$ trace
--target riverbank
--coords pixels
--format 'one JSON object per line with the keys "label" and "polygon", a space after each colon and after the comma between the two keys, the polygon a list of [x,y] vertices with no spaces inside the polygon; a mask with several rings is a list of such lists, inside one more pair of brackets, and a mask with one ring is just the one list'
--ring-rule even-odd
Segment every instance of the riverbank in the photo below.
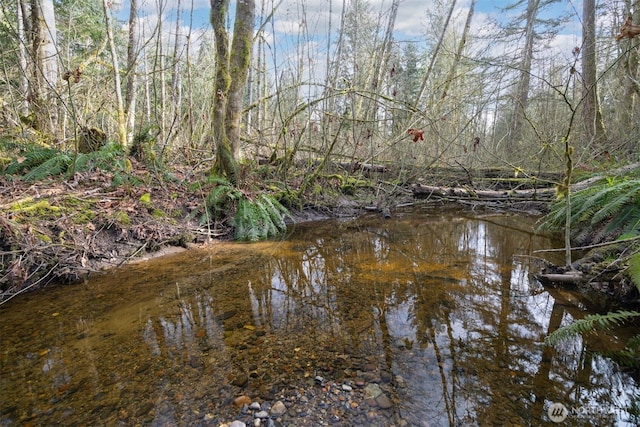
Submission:
{"label": "riverbank", "polygon": [[[71,283],[122,265],[181,250],[231,239],[233,229],[230,219],[211,221],[203,207],[211,187],[190,184],[196,181],[191,173],[174,172],[170,179],[160,177],[137,164],[128,182],[115,182],[118,178],[112,173],[98,170],[75,174],[72,180],[52,179],[32,183],[0,176],[0,303],[24,292],[52,284]],[[549,203],[549,188],[525,188],[521,190],[509,190],[504,178],[493,176],[485,171],[483,180],[475,180],[477,189],[490,187],[491,191],[448,190],[444,183],[458,183],[465,175],[452,180],[444,171],[436,171],[427,179],[435,186],[427,187],[422,182],[401,184],[385,182],[383,178],[369,180],[376,185],[359,182],[345,190],[343,182],[309,195],[302,207],[292,211],[287,220],[293,223],[336,217],[353,217],[376,210],[381,216],[381,220],[393,214],[394,209],[425,203],[440,206],[455,203],[471,209],[486,208],[500,210],[504,209],[539,214],[547,210]]]}

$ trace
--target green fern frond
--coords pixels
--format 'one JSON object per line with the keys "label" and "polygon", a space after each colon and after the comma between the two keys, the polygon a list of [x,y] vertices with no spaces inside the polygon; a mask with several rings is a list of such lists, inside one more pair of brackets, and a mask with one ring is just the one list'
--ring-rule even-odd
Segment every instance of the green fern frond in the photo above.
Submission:
{"label": "green fern frond", "polygon": [[[603,238],[610,238],[611,233],[623,234],[637,230],[640,219],[640,179],[613,179],[605,183],[572,194],[572,210],[571,214],[572,232],[572,237],[578,241],[598,241],[598,237]],[[554,204],[547,215],[543,218],[539,229],[558,230],[564,227],[566,215],[566,204],[564,200]],[[599,234],[595,234],[594,230],[599,230]]]}
{"label": "green fern frond", "polygon": [[574,336],[588,333],[592,333],[598,330],[609,329],[614,326],[619,325],[635,317],[640,317],[640,312],[634,311],[620,311],[601,314],[591,315],[576,321],[569,325],[560,328],[549,335],[545,339],[545,343],[549,345],[554,345],[559,342]]}
{"label": "green fern frond", "polygon": [[26,174],[24,175],[23,179],[28,182],[32,182],[39,181],[50,176],[60,175],[66,171],[73,160],[69,155],[60,152],[58,155],[48,160],[36,167],[32,169]]}
{"label": "green fern frond", "polygon": [[216,175],[210,175],[207,179],[206,183],[210,184],[214,184],[227,186],[231,186],[231,184],[227,178],[218,176]]}
{"label": "green fern frond", "polygon": [[629,260],[628,272],[631,279],[635,285],[640,292],[640,252],[632,256]]}
{"label": "green fern frond", "polygon": [[632,181],[628,181],[610,189],[600,201],[601,208],[596,212],[594,214],[591,220],[591,224],[596,224],[618,213],[623,206],[636,200],[640,192],[640,182]]}
{"label": "green fern frond", "polygon": [[236,240],[258,241],[262,238],[261,229],[262,225],[259,220],[260,216],[259,210],[255,204],[246,198],[243,198],[238,201],[238,205],[236,213],[234,217],[235,233]]}
{"label": "green fern frond", "polygon": [[640,231],[640,206],[633,203],[631,203],[624,206],[612,220],[607,224],[606,231],[609,232],[616,230],[621,230],[621,235],[637,235]]}
{"label": "green fern frond", "polygon": [[27,170],[40,165],[55,157],[61,153],[59,150],[42,147],[35,147],[25,153],[20,161],[15,158],[5,171],[6,174],[11,175],[20,174]]}
{"label": "green fern frond", "polygon": [[259,196],[254,202],[258,215],[255,225],[258,229],[259,238],[262,239],[278,234],[278,229],[271,219],[268,209],[265,205],[265,203]]}
{"label": "green fern frond", "polygon": [[286,230],[285,217],[290,214],[287,209],[277,200],[271,195],[262,193],[259,198],[262,202],[270,218],[272,223],[276,226],[277,232],[281,232]]}
{"label": "green fern frond", "polygon": [[207,195],[206,199],[206,203],[207,207],[217,213],[223,210],[225,205],[229,199],[229,193],[233,191],[231,187],[223,185],[220,185],[211,190],[211,192]]}
{"label": "green fern frond", "polygon": [[121,169],[119,162],[117,160],[124,156],[124,152],[121,144],[109,143],[102,146],[99,150],[86,153],[78,153],[75,162],[75,171],[88,171],[96,169],[100,169],[106,171],[114,171],[117,169]]}
{"label": "green fern frond", "polygon": [[286,225],[284,218],[289,212],[272,196],[264,193],[257,196],[254,201],[243,197],[238,201],[236,213],[234,217],[235,237],[238,240],[256,241],[272,237],[286,230]]}

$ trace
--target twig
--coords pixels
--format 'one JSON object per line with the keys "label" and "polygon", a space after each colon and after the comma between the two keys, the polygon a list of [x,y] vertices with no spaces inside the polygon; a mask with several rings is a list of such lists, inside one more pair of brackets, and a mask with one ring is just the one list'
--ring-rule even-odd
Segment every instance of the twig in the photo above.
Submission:
{"label": "twig", "polygon": [[[637,236],[625,239],[606,242],[601,243],[578,247],[570,248],[570,250],[583,250],[612,245],[620,243],[625,243],[633,241],[640,240],[640,236]],[[557,249],[546,249],[536,250],[531,253],[557,252],[563,252],[567,249],[563,248]]]}
{"label": "twig", "polygon": [[59,263],[56,263],[45,275],[35,282],[15,292],[5,299],[4,298],[7,292],[0,294],[0,305],[1,305],[12,299],[16,296],[19,295],[36,286],[46,278],[58,267]]}
{"label": "twig", "polygon": [[129,260],[133,258],[147,246],[148,242],[147,240],[143,245],[142,245],[132,254],[126,257],[119,263],[118,263],[117,267],[119,267],[121,266]]}

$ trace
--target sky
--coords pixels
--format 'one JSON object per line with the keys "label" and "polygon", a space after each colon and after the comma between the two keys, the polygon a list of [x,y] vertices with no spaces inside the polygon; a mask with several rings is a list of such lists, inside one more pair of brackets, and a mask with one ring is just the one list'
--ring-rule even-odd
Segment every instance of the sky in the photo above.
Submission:
{"label": "sky", "polygon": [[[304,43],[317,45],[314,48],[319,56],[326,54],[326,40],[330,21],[333,28],[338,28],[343,1],[339,0],[256,0],[257,15],[261,17],[262,1],[266,13],[276,7],[273,21],[265,27],[265,38],[270,45],[281,53],[294,50],[296,43],[300,43],[301,27],[306,30],[303,39]],[[140,20],[146,24],[146,34],[150,34],[158,16],[163,16],[165,37],[171,41],[175,36],[176,18],[180,9],[181,33],[187,34],[189,22],[193,22],[191,42],[198,45],[210,29],[209,18],[210,0],[139,0]],[[430,28],[429,13],[433,11],[438,3],[444,3],[444,8],[449,8],[450,0],[400,0],[395,29],[395,40],[423,42],[433,41],[434,29]],[[570,60],[573,47],[579,45],[581,37],[580,18],[582,7],[582,0],[568,0],[559,2],[545,11],[543,17],[556,17],[562,14],[568,14],[570,20],[548,47],[558,55]],[[515,1],[493,0],[477,0],[473,18],[472,33],[489,36],[498,31],[492,22],[508,20],[510,13],[504,10],[504,6]],[[381,28],[384,28],[392,0],[367,0],[370,7],[382,20]],[[465,21],[471,0],[458,0],[453,16],[453,25],[463,26]],[[114,5],[118,19],[125,25],[128,19],[129,0],[115,0]],[[230,1],[230,15],[233,16],[236,1]],[[158,12],[158,4],[161,4],[162,13]],[[197,51],[196,45],[191,51]],[[348,4],[354,0],[346,0]],[[492,49],[500,49],[497,45]]]}

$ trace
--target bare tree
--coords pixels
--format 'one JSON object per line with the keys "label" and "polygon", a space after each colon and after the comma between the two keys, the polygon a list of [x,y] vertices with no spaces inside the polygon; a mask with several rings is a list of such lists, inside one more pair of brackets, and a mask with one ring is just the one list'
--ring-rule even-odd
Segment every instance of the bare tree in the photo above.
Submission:
{"label": "bare tree", "polygon": [[127,140],[130,145],[132,141],[133,130],[135,127],[136,99],[137,89],[137,77],[136,72],[138,53],[137,40],[138,34],[138,9],[137,0],[130,0],[130,8],[127,53],[127,76],[125,94],[125,111],[127,118]]}
{"label": "bare tree", "polygon": [[28,59],[26,45],[27,39],[26,35],[29,27],[26,17],[27,6],[24,0],[17,0],[17,33],[18,39],[19,61],[21,73],[20,82],[20,91],[24,101],[21,101],[18,110],[22,115],[26,116],[28,113],[28,104],[26,101],[26,95],[29,89],[29,81],[27,75]]}
{"label": "bare tree", "polygon": [[112,63],[114,82],[114,86],[117,102],[117,130],[119,143],[124,147],[128,147],[127,132],[127,122],[122,94],[119,63],[117,50],[116,50],[113,32],[111,22],[111,18],[108,0],[103,0],[103,9],[108,40],[110,48]]}
{"label": "bare tree", "polygon": [[583,27],[582,72],[584,81],[583,94],[584,98],[583,107],[583,116],[586,133],[588,139],[599,144],[605,142],[606,138],[604,124],[598,96],[596,53],[595,20],[596,13],[595,0],[583,0]]}
{"label": "bare tree", "polygon": [[34,128],[55,136],[58,129],[58,114],[55,106],[57,103],[56,86],[58,82],[58,56],[56,40],[56,27],[53,0],[31,0],[31,18],[30,22],[32,54],[32,69],[29,92],[30,108],[34,115]]}
{"label": "bare tree", "polygon": [[530,79],[534,48],[536,34],[535,27],[536,18],[540,8],[540,0],[528,0],[525,21],[525,42],[522,59],[519,68],[520,75],[518,80],[516,92],[514,98],[514,108],[509,135],[507,142],[507,147],[512,148],[514,143],[522,140],[522,128],[524,124],[526,112],[529,102]]}

